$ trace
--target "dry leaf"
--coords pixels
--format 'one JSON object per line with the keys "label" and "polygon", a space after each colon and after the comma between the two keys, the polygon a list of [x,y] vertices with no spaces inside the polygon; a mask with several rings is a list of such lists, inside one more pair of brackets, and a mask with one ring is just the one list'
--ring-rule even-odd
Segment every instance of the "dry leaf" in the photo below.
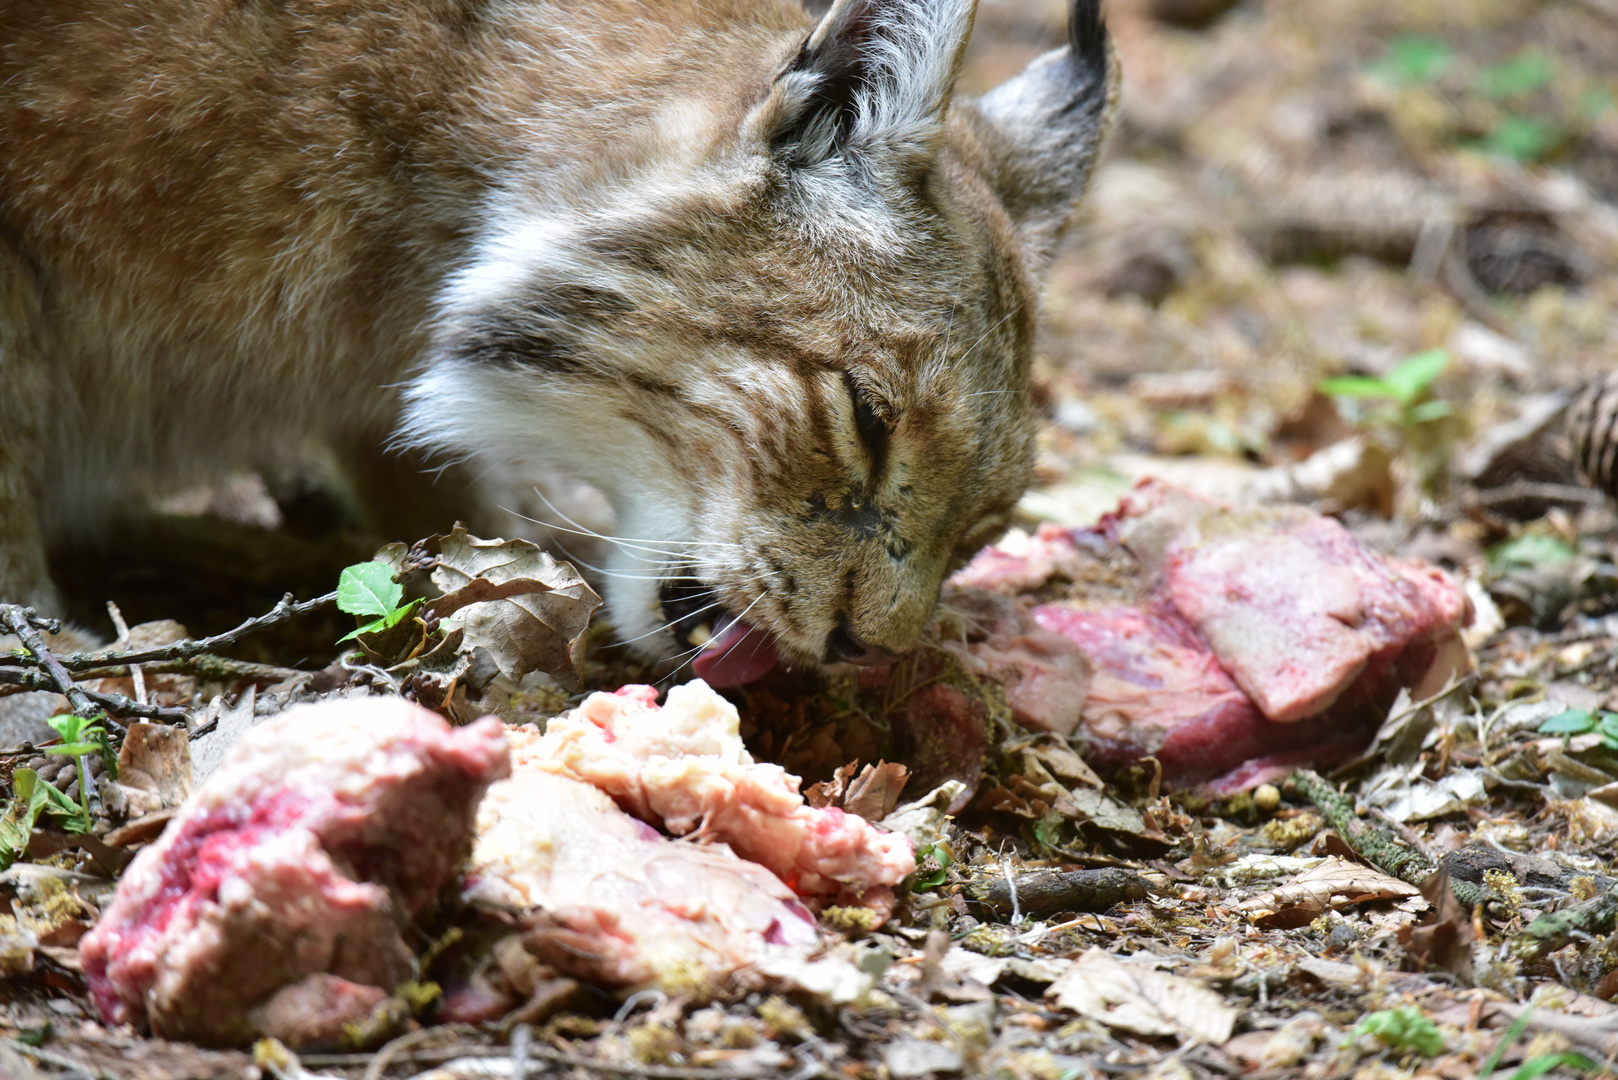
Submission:
{"label": "dry leaf", "polygon": [[192,788],[192,761],[187,733],[181,728],[143,722],[130,724],[119,754],[119,785],[123,790],[130,815],[136,817],[179,805],[185,801]]}
{"label": "dry leaf", "polygon": [[1420,966],[1435,965],[1454,973],[1466,986],[1473,983],[1473,964],[1472,945],[1476,935],[1469,913],[1454,896],[1447,870],[1442,867],[1424,882],[1421,892],[1434,906],[1432,913],[1420,925],[1401,927],[1397,934],[1399,942]]}
{"label": "dry leaf", "polygon": [[1242,902],[1241,907],[1270,927],[1287,927],[1307,924],[1329,908],[1335,909],[1374,900],[1409,898],[1420,894],[1417,888],[1374,869],[1333,856],[1276,888]]}
{"label": "dry leaf", "polygon": [[879,822],[894,811],[898,805],[900,795],[911,774],[902,764],[883,762],[865,765],[856,777],[857,762],[849,762],[836,770],[832,779],[814,784],[804,794],[805,801],[812,807],[836,807],[874,822]]}
{"label": "dry leaf", "polygon": [[1229,1039],[1238,1012],[1224,1004],[1219,994],[1197,981],[1173,975],[1143,965],[1127,964],[1094,946],[1071,965],[1047,990],[1045,997],[1054,998],[1057,1005],[1116,1028],[1145,1036],[1174,1036],[1183,1040],[1221,1045]]}
{"label": "dry leaf", "polygon": [[446,629],[459,627],[464,635],[461,648],[471,654],[482,648],[498,672],[515,681],[536,670],[564,678],[573,677],[582,658],[582,635],[601,599],[568,563],[560,563],[533,544],[520,540],[483,540],[470,536],[461,524],[449,534],[423,540],[419,550],[433,557],[431,580],[445,595],[431,602],[433,612],[443,618]]}
{"label": "dry leaf", "polygon": [[[214,730],[197,738],[192,745],[188,759],[189,781],[199,784],[207,779],[219,766],[228,752],[249,729],[264,719],[256,715],[256,688],[250,685],[232,705],[226,705],[222,696],[216,696],[207,708],[215,723]],[[165,806],[179,805],[165,802]]]}

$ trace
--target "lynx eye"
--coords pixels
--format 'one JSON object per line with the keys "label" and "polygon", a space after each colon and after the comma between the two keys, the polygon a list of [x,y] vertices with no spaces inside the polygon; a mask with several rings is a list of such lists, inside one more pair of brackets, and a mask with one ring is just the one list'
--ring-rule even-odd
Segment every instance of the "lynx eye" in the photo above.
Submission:
{"label": "lynx eye", "polygon": [[851,375],[845,373],[844,378],[853,406],[856,432],[872,458],[873,472],[880,471],[887,452],[890,430],[889,424],[877,411],[869,398],[861,389]]}

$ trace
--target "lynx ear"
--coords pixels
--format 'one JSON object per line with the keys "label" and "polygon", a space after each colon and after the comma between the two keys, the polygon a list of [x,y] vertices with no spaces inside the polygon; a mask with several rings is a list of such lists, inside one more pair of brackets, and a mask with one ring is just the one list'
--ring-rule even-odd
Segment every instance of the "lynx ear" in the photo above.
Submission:
{"label": "lynx ear", "polygon": [[994,152],[991,180],[1023,239],[1030,265],[1036,272],[1046,267],[1088,181],[1114,113],[1118,88],[1117,66],[1100,12],[1100,0],[1073,0],[1069,13],[1068,46],[1034,60],[1024,72],[984,95],[975,103],[990,127],[985,136]]}
{"label": "lynx ear", "polygon": [[812,167],[837,158],[863,169],[912,171],[927,167],[942,141],[943,121],[973,22],[977,0],[836,0],[777,81],[757,116],[775,153],[797,167]]}

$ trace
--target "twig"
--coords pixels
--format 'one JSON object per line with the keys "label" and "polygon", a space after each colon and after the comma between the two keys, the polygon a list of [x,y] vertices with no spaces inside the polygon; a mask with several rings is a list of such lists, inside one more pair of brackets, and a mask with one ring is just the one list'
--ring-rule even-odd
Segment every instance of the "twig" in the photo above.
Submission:
{"label": "twig", "polygon": [[1513,950],[1519,958],[1531,961],[1541,959],[1581,936],[1595,936],[1608,934],[1618,922],[1618,886],[1613,886],[1604,892],[1586,900],[1564,906],[1556,912],[1539,916],[1513,940]]}
{"label": "twig", "polygon": [[[95,705],[88,714],[80,714],[75,707],[75,715],[104,717],[110,725],[121,730],[124,726],[107,714],[170,723],[184,723],[188,714],[184,708],[173,706],[142,705],[123,695],[98,692],[75,686],[73,691]],[[0,667],[0,687],[10,686],[18,688],[17,692],[36,691],[61,691],[57,683],[42,672]]]}
{"label": "twig", "polygon": [[115,665],[187,660],[231,644],[250,633],[272,626],[298,615],[313,611],[335,601],[337,593],[333,592],[305,602],[295,602],[292,594],[288,593],[266,614],[249,619],[234,629],[206,638],[185,640],[138,652],[125,652],[110,650],[88,653],[75,653],[61,658],[61,664],[70,670],[82,670]]}
{"label": "twig", "polygon": [[39,629],[59,630],[59,624],[48,620],[39,619],[33,609],[9,604],[0,604],[0,624],[16,636],[24,648],[49,677],[46,683],[35,688],[43,690],[54,689],[68,698],[75,715],[87,720],[99,716],[102,710],[94,705],[87,692],[77,686],[66,668],[45,645]]}
{"label": "twig", "polygon": [[1525,499],[1535,499],[1552,502],[1566,502],[1592,506],[1601,504],[1607,497],[1604,493],[1588,488],[1564,484],[1516,480],[1500,486],[1468,492],[1468,499],[1483,507],[1490,507]]}
{"label": "twig", "polygon": [[0,1038],[0,1044],[25,1057],[31,1057],[40,1062],[66,1070],[73,1075],[89,1077],[95,1080],[110,1075],[102,1071],[93,1069],[71,1058],[48,1051],[41,1048],[28,1045],[14,1038]]}
{"label": "twig", "polygon": [[80,679],[122,677],[138,670],[148,674],[168,674],[187,675],[214,681],[229,682],[247,680],[257,683],[271,683],[310,673],[301,669],[262,664],[209,654],[203,654],[189,659],[128,665],[120,664],[74,671],[75,676]]}
{"label": "twig", "polygon": [[372,1056],[363,1074],[365,1080],[380,1080],[394,1059],[423,1043],[428,1043],[475,1033],[476,1029],[466,1025],[448,1025],[440,1027],[429,1027],[406,1033],[386,1043]]}
{"label": "twig", "polygon": [[[1391,830],[1380,824],[1357,816],[1352,801],[1339,793],[1333,785],[1311,770],[1298,770],[1289,779],[1300,793],[1314,803],[1324,818],[1354,851],[1385,872],[1409,884],[1419,886],[1436,871],[1437,867],[1424,852],[1404,845]],[[1469,908],[1496,898],[1491,892],[1473,883],[1451,878],[1451,887],[1456,899]]]}
{"label": "twig", "polygon": [[967,900],[985,905],[1001,917],[1015,912],[1026,918],[1039,918],[1060,911],[1103,912],[1121,903],[1145,899],[1149,893],[1146,884],[1134,871],[1119,867],[1070,871],[1030,871],[1019,874],[998,874],[973,881],[964,886],[963,895]]}
{"label": "twig", "polygon": [[[129,628],[116,602],[109,600],[106,605],[110,617],[118,634],[116,644],[121,648],[127,647],[130,637]],[[148,702],[143,671],[139,665],[129,665],[128,674],[131,679],[135,702],[145,706]]]}

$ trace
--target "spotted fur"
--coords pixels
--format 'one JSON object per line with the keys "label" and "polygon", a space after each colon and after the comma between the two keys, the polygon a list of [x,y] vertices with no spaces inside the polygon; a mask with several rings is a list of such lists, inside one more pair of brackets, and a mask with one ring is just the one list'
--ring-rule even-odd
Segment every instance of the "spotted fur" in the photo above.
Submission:
{"label": "spotted fur", "polygon": [[605,588],[619,630],[655,654],[683,647],[668,623],[703,617],[670,595],[703,596],[771,633],[789,660],[875,659],[910,648],[931,611],[944,573],[1000,527],[1026,485],[1031,445],[1029,366],[1038,278],[1085,184],[1109,117],[1117,80],[1095,0],[1075,4],[1068,45],[980,100],[951,99],[976,0],[837,0],[817,22],[787,0],[0,0],[0,576],[0,596],[53,606],[40,552],[46,537],[103,523],[120,500],[321,446],[362,475],[383,519],[424,514],[445,526],[467,481],[398,487],[424,464],[526,462],[590,481],[613,503],[621,537]]}

